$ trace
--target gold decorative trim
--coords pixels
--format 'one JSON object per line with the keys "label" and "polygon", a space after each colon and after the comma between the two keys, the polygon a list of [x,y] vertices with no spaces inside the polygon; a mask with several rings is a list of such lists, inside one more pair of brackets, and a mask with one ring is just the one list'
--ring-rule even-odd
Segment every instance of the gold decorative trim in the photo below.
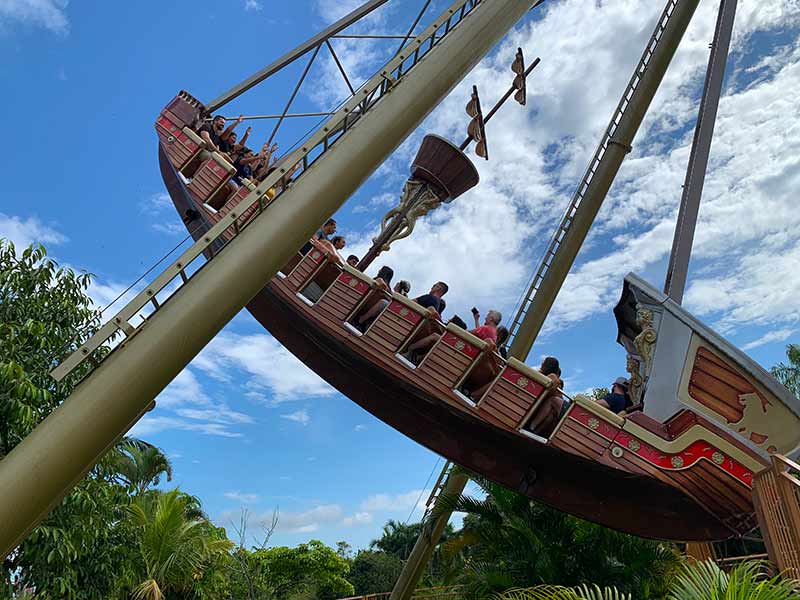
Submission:
{"label": "gold decorative trim", "polygon": [[673,456],[670,461],[673,467],[677,469],[682,468],[684,465],[684,460],[682,457],[678,456]]}
{"label": "gold decorative trim", "polygon": [[635,439],[631,438],[629,441],[628,446],[631,451],[636,452],[641,449],[641,445],[639,441]]}
{"label": "gold decorative trim", "polygon": [[611,451],[612,456],[617,459],[618,459],[622,458],[624,454],[624,449],[619,446],[614,446]]}
{"label": "gold decorative trim", "polygon": [[600,424],[600,420],[594,417],[590,417],[587,423],[589,428],[593,430],[597,430],[599,428]]}
{"label": "gold decorative trim", "polygon": [[456,350],[461,351],[466,347],[466,343],[461,340],[457,340],[454,346]]}
{"label": "gold decorative trim", "polygon": [[406,307],[402,307],[399,312],[399,315],[403,317],[407,317],[410,312],[410,310]]}
{"label": "gold decorative trim", "polygon": [[718,451],[717,451],[712,454],[712,459],[715,464],[720,465],[724,463],[725,459],[725,458],[724,454]]}
{"label": "gold decorative trim", "polygon": [[521,388],[527,388],[528,385],[530,381],[525,377],[519,377],[516,381],[516,385]]}

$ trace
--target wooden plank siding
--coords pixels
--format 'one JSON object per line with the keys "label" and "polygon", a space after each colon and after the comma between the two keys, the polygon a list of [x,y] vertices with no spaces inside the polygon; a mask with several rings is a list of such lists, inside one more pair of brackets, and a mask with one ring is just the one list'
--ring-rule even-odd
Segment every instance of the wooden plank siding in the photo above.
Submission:
{"label": "wooden plank siding", "polygon": [[489,413],[509,427],[515,429],[522,426],[522,422],[538,398],[524,392],[517,386],[510,383],[507,379],[500,377],[488,391],[480,402],[478,408],[479,414]]}
{"label": "wooden plank siding", "polygon": [[719,357],[707,348],[701,346],[697,351],[688,387],[689,394],[696,400],[723,417],[727,422],[732,423],[740,421],[744,413],[744,408],[738,399],[741,395],[751,393],[756,394],[764,401],[757,389],[746,379],[739,374],[735,368],[727,364],[725,360]]}

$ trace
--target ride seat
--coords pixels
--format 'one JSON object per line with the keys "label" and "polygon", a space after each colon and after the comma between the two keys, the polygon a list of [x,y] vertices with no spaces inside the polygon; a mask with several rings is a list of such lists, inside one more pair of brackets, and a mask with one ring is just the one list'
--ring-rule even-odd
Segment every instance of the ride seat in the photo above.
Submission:
{"label": "ride seat", "polygon": [[478,404],[478,410],[494,420],[498,421],[510,429],[521,429],[531,419],[553,385],[553,381],[536,370],[516,359],[510,358],[499,376]]}
{"label": "ride seat", "polygon": [[187,188],[193,199],[199,204],[206,204],[216,211],[222,207],[229,194],[226,184],[236,170],[220,153],[214,152],[201,164]]}
{"label": "ride seat", "polygon": [[155,127],[161,144],[174,167],[182,174],[187,177],[191,177],[196,170],[200,162],[198,159],[201,152],[206,146],[205,141],[191,129],[187,126],[182,127],[171,119],[169,115],[162,113],[156,122]]}
{"label": "ride seat", "polygon": [[454,324],[448,324],[438,340],[418,365],[418,373],[423,377],[428,377],[453,389],[461,383],[471,368],[487,349],[488,343]]}

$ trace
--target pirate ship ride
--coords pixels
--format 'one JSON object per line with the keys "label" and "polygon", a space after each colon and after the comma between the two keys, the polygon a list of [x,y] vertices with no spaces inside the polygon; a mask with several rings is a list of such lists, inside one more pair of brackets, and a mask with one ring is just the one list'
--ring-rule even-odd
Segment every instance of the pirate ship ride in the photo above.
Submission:
{"label": "pirate ship ride", "polygon": [[[528,333],[529,317],[545,318],[534,302],[537,293],[555,295],[623,159],[698,1],[669,0],[597,151],[556,232],[513,326],[512,358],[503,359],[493,347],[460,328],[442,322],[414,302],[382,288],[373,279],[316,246],[304,255],[296,251],[314,230],[308,227],[274,250],[282,267],[247,304],[248,311],[286,348],[339,391],[389,425],[441,455],[510,488],[586,519],[642,536],[681,540],[717,540],[746,533],[756,526],[753,498],[754,478],[768,467],[771,452],[790,453],[800,444],[800,404],[762,368],[693,317],[676,302],[632,274],[625,278],[621,300],[615,310],[621,343],[627,350],[635,408],[626,415],[614,414],[587,398],[576,397],[548,437],[528,427],[553,392],[552,382],[524,363],[525,355],[513,350]],[[467,67],[445,63],[436,53],[483,11],[500,10],[495,0],[457,0],[438,20],[399,50],[384,68],[362,86],[261,183],[247,182],[232,194],[226,185],[236,170],[222,154],[204,151],[204,142],[194,131],[218,107],[257,83],[268,69],[207,106],[182,91],[162,110],[156,122],[161,173],[176,209],[197,242],[54,373],[62,376],[118,331],[133,339],[144,325],[134,326],[130,320],[147,302],[155,306],[154,318],[166,303],[156,298],[173,281],[187,283],[204,272],[206,265],[190,276],[189,265],[204,258],[211,266],[254,235],[255,224],[286,217],[293,192],[310,188],[336,170],[365,157],[351,141],[370,127],[381,107],[413,79],[421,64],[441,62],[440,69]],[[476,171],[463,151],[440,137],[427,136],[414,162],[409,190],[422,186],[432,203],[449,201],[477,183]],[[412,342],[431,333],[439,338],[417,366],[399,356]],[[382,299],[387,305],[365,332],[353,326],[354,319]],[[303,50],[316,52],[328,38],[318,36]],[[320,207],[316,226],[331,213]],[[125,349],[125,341],[111,355]]]}

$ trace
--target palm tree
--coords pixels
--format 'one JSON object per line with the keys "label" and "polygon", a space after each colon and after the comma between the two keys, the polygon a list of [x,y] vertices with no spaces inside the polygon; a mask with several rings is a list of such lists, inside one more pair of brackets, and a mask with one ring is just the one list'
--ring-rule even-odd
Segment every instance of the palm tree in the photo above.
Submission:
{"label": "palm tree", "polygon": [[125,438],[116,446],[116,454],[113,460],[113,466],[120,483],[129,487],[135,496],[141,495],[152,485],[158,485],[161,476],[165,474],[170,482],[172,478],[172,466],[168,458],[159,448],[141,440],[133,438]]}
{"label": "palm tree", "polygon": [[797,600],[800,596],[800,582],[778,576],[770,578],[766,575],[766,564],[759,561],[751,561],[739,565],[728,574],[721,570],[713,560],[691,564],[687,564],[677,578],[668,597],[671,600],[700,600],[734,599],[741,600]]}
{"label": "palm tree", "polygon": [[660,597],[666,594],[666,584],[681,562],[674,547],[670,544],[633,537],[570,516],[531,500],[480,477],[473,476],[473,480],[482,488],[486,495],[483,500],[465,496],[442,498],[441,505],[466,514],[463,529],[444,545],[446,554],[463,554],[468,572],[465,583],[469,584],[475,596],[484,597],[494,591],[543,584],[575,586],[591,581],[601,586],[615,586],[637,598]]}
{"label": "palm tree", "polygon": [[195,511],[191,497],[177,489],[164,493],[148,493],[137,497],[127,510],[138,538],[139,582],[133,590],[133,600],[163,600],[168,592],[181,592],[191,590],[195,580],[202,577],[206,566],[233,547],[232,543],[203,518],[190,518],[187,514]]}
{"label": "palm tree", "polygon": [[[728,574],[721,570],[713,560],[703,562],[686,562],[674,581],[667,600],[797,600],[800,596],[800,582],[782,578],[778,576],[770,578],[766,575],[766,564],[757,560],[743,563],[735,568]],[[543,585],[522,589],[512,589],[494,596],[494,600],[630,600],[631,596],[622,594],[614,588],[608,587],[602,590],[596,586],[591,587],[569,588],[558,586]]]}
{"label": "palm tree", "polygon": [[796,344],[789,344],[786,349],[786,353],[789,363],[780,363],[771,369],[772,374],[791,392],[796,396],[800,398],[800,345]]}

